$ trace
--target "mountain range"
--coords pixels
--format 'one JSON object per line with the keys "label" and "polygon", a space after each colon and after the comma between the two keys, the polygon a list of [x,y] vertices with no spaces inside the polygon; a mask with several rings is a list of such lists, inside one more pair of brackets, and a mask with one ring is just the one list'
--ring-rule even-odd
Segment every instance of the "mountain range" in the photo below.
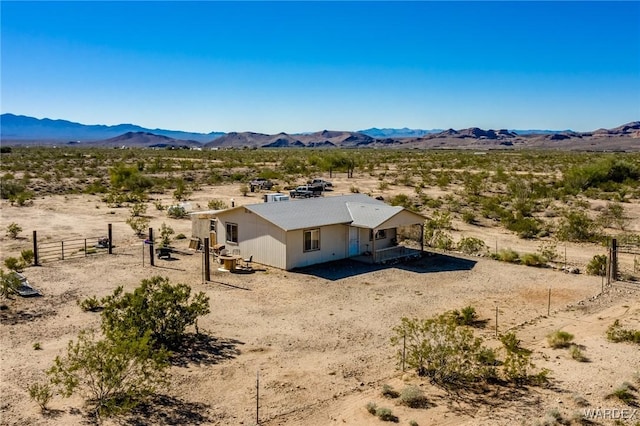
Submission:
{"label": "mountain range", "polygon": [[530,130],[524,131],[501,129],[497,130],[476,128],[439,130],[372,128],[355,132],[323,130],[318,132],[293,134],[281,133],[272,135],[252,132],[221,132],[197,133],[174,130],[150,129],[131,124],[108,125],[86,125],[64,120],[39,119],[11,114],[1,114],[0,119],[0,139],[3,145],[47,144],[114,147],[185,148],[208,148],[213,149],[236,148],[302,148],[306,147],[323,148],[389,147],[428,148],[466,148],[475,149],[520,147],[606,150],[640,150],[640,121],[636,121],[611,129],[599,129],[589,132],[542,130]]}

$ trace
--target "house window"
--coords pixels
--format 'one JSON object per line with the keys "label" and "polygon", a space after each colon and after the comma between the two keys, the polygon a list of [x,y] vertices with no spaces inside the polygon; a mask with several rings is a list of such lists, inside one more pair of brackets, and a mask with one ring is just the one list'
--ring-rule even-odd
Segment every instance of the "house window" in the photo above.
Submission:
{"label": "house window", "polygon": [[229,243],[238,243],[238,225],[234,223],[226,223],[226,242]]}
{"label": "house window", "polygon": [[214,219],[210,220],[210,232],[216,232],[216,221],[217,220]]}
{"label": "house window", "polygon": [[320,231],[321,230],[317,229],[304,230],[304,251],[306,252],[311,251],[315,251],[320,249],[319,241],[320,237]]}
{"label": "house window", "polygon": [[[377,240],[386,239],[386,230],[384,229],[382,229],[375,232],[375,239]],[[369,238],[370,242],[373,238],[374,232],[373,230],[370,230]]]}

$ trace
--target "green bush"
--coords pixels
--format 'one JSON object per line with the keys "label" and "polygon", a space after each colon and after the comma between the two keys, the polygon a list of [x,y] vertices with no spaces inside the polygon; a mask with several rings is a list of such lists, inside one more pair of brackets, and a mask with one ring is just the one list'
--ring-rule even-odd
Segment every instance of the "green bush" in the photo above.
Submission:
{"label": "green bush", "polygon": [[76,342],[70,340],[65,357],[57,356],[52,367],[47,371],[52,383],[57,386],[64,397],[69,397],[78,391],[82,394],[88,396],[87,403],[91,405],[98,418],[123,413],[133,408],[149,395],[155,391],[158,385],[166,384],[167,352],[152,349],[150,336],[148,332],[140,338],[134,339],[127,335],[118,334],[98,341],[92,332],[84,331],[79,334]]}
{"label": "green bush", "polygon": [[143,236],[145,231],[148,227],[150,221],[148,218],[144,217],[135,216],[131,216],[125,221],[131,228],[135,233],[139,237]]}
{"label": "green bush", "polygon": [[16,223],[14,222],[10,224],[7,227],[6,235],[13,239],[17,239],[18,235],[21,233],[23,229]]}
{"label": "green bush", "polygon": [[376,415],[380,420],[388,422],[392,422],[397,423],[399,420],[397,416],[395,416],[389,408],[379,407],[376,411]]}
{"label": "green bush", "polygon": [[455,322],[459,325],[465,325],[470,326],[477,322],[478,318],[475,308],[472,306],[467,306],[463,308],[462,307],[461,311],[455,310],[451,312]]}
{"label": "green bush", "polygon": [[399,400],[401,404],[407,406],[411,408],[423,408],[428,405],[428,401],[424,393],[419,387],[413,386],[406,386],[400,393]]}
{"label": "green bush", "polygon": [[99,300],[94,296],[87,298],[82,301],[78,301],[78,304],[81,309],[86,312],[97,312],[103,310],[103,301]]}
{"label": "green bush", "polygon": [[166,247],[170,246],[171,242],[171,236],[176,232],[171,227],[167,225],[163,222],[160,228],[161,246],[162,247]]}
{"label": "green bush", "polygon": [[504,262],[513,263],[518,263],[520,262],[519,253],[511,249],[502,249],[498,251],[497,255],[497,259]]}
{"label": "green bush", "polygon": [[587,265],[586,270],[587,274],[591,275],[604,276],[606,275],[607,263],[607,255],[595,255]]}
{"label": "green bush", "polygon": [[54,394],[50,384],[48,383],[32,383],[27,389],[29,393],[30,398],[38,404],[42,412],[44,412],[47,410],[47,406]]}
{"label": "green bush", "polygon": [[8,257],[4,260],[4,264],[9,270],[18,272],[22,270],[24,268],[24,264],[20,259],[13,257]]}
{"label": "green bush", "polygon": [[571,345],[569,351],[570,354],[572,358],[573,359],[580,362],[587,362],[589,361],[588,357],[586,357],[581,349],[576,345]]}
{"label": "green bush", "polygon": [[627,329],[623,328],[619,321],[620,320],[615,320],[613,324],[609,326],[606,332],[607,338],[609,341],[616,342],[630,342],[640,344],[640,330],[631,329]]}
{"label": "green bush", "polygon": [[387,384],[383,385],[382,395],[388,398],[398,398],[400,394],[396,391],[395,391],[390,385]]}
{"label": "green bush", "polygon": [[228,208],[228,206],[223,200],[219,199],[213,199],[208,202],[208,208],[211,210],[224,210]]}
{"label": "green bush", "polygon": [[33,263],[34,257],[34,253],[32,249],[25,249],[21,251],[21,259],[24,264],[28,265]]}
{"label": "green bush", "polygon": [[155,276],[149,279],[142,280],[141,285],[135,289],[133,293],[124,293],[122,286],[118,287],[113,294],[103,298],[102,327],[106,336],[131,334],[140,338],[149,332],[154,344],[171,348],[178,347],[184,336],[187,327],[193,325],[197,328],[197,318],[210,312],[209,307],[209,298],[201,291],[191,298],[191,288],[185,284],[172,285],[168,278]]}
{"label": "green bush", "polygon": [[522,264],[527,265],[525,266],[539,267],[544,266],[546,263],[544,257],[537,253],[526,253],[522,255],[520,259]]}
{"label": "green bush", "polygon": [[169,217],[173,218],[180,219],[188,217],[188,214],[183,206],[172,206],[167,209],[167,213]]}
{"label": "green bush", "polygon": [[630,406],[636,406],[636,397],[632,391],[638,390],[633,385],[625,381],[624,383],[613,391],[613,392],[606,396],[606,399],[617,399],[626,404]]}
{"label": "green bush", "polygon": [[366,405],[366,408],[369,413],[376,416],[377,406],[376,404],[372,402],[368,402]]}
{"label": "green bush", "polygon": [[565,348],[570,346],[571,342],[574,338],[574,335],[564,331],[558,330],[546,336],[549,346],[555,349],[560,348]]}
{"label": "green bush", "polygon": [[480,239],[473,237],[464,237],[460,239],[457,245],[458,250],[464,253],[469,255],[481,253],[486,252],[487,248],[486,244]]}
{"label": "green bush", "polygon": [[597,226],[595,222],[587,216],[587,214],[581,211],[569,211],[565,213],[565,217],[561,219],[557,233],[558,239],[562,241],[585,242],[597,240]]}
{"label": "green bush", "polygon": [[0,296],[4,298],[10,298],[16,291],[21,285],[19,278],[12,272],[7,273],[2,269],[0,269]]}

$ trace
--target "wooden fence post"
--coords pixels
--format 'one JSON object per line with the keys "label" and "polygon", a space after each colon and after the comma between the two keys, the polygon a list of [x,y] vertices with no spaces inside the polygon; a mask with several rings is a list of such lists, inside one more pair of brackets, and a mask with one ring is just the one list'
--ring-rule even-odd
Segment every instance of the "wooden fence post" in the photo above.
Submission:
{"label": "wooden fence post", "polygon": [[113,254],[112,249],[113,245],[112,244],[112,224],[108,224],[108,254]]}
{"label": "wooden fence post", "polygon": [[33,243],[34,261],[33,266],[39,266],[38,263],[38,254],[37,235],[37,231],[34,230],[33,233]]}
{"label": "wooden fence post", "polygon": [[150,265],[153,266],[155,265],[154,260],[154,249],[153,232],[153,228],[149,227],[149,247],[150,261]]}
{"label": "wooden fence post", "polygon": [[210,281],[210,263],[209,242],[209,238],[205,236],[204,241],[204,247],[203,251],[204,257],[204,265],[205,279],[206,281]]}

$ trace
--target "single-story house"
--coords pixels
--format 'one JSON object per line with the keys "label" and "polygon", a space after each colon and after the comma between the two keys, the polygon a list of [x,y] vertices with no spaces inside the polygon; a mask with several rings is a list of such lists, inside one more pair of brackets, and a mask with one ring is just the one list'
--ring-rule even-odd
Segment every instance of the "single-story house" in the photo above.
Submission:
{"label": "single-story house", "polygon": [[399,257],[406,252],[397,242],[398,227],[419,226],[421,236],[425,217],[419,214],[398,206],[391,206],[363,194],[354,194],[244,205],[222,210],[215,210],[191,213],[193,236],[202,240],[209,237],[210,247],[223,244],[229,252],[234,251],[244,257],[253,256],[254,262],[287,270],[335,260],[355,257],[375,263]]}

